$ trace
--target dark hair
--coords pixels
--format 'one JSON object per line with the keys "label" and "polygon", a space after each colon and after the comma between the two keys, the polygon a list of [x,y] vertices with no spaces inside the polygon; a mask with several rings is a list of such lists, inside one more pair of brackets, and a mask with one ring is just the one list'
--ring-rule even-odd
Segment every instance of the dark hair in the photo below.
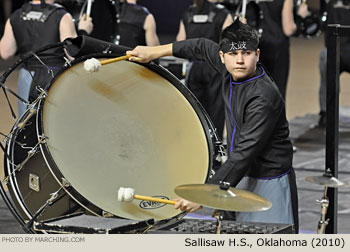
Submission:
{"label": "dark hair", "polygon": [[197,13],[201,12],[204,6],[205,2],[207,2],[207,0],[194,0],[194,2],[196,6]]}
{"label": "dark hair", "polygon": [[241,41],[249,41],[253,44],[254,44],[256,48],[258,48],[259,40],[258,35],[255,29],[254,29],[247,24],[242,23],[242,22],[237,19],[231,24],[231,25],[227,27],[221,32],[220,41],[220,45],[221,45],[225,43],[229,44],[229,43]]}

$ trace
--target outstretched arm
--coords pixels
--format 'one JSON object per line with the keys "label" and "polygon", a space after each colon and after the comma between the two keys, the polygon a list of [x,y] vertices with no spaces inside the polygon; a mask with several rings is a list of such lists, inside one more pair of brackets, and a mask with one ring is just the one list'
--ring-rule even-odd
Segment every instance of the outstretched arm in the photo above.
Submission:
{"label": "outstretched arm", "polygon": [[132,50],[125,53],[132,56],[128,60],[133,61],[143,63],[147,63],[155,59],[166,56],[171,56],[173,55],[172,48],[172,43],[164,45],[156,46],[138,46]]}

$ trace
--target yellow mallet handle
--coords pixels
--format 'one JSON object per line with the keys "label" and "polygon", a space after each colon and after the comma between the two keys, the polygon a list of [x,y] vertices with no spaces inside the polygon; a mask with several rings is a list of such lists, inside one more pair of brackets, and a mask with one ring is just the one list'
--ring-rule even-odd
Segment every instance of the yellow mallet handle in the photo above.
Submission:
{"label": "yellow mallet handle", "polygon": [[[176,203],[176,201],[163,199],[159,198],[156,198],[147,196],[137,195],[135,194],[133,198],[135,199],[149,201],[162,203],[166,204],[175,205]],[[203,206],[200,206],[200,209],[203,209]]]}
{"label": "yellow mallet handle", "polygon": [[100,64],[103,65],[115,62],[129,59],[132,56],[130,55],[124,55],[126,56],[122,56],[106,60],[100,61]]}
{"label": "yellow mallet handle", "polygon": [[149,201],[163,203],[173,205],[177,204],[176,203],[175,201],[169,200],[158,198],[151,197],[147,196],[137,195],[135,193],[134,198],[135,199]]}

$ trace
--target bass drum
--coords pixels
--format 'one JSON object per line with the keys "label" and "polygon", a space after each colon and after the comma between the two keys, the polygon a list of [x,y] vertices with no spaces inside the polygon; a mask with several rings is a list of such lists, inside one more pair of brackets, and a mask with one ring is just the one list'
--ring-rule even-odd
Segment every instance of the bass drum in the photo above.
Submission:
{"label": "bass drum", "polygon": [[[16,166],[7,161],[8,174],[12,173],[10,190],[23,209],[31,209],[27,215],[31,216],[45,201],[36,199],[40,193],[44,199],[61,188],[65,191],[67,196],[52,204],[50,208],[60,210],[56,213],[48,213],[46,217],[54,217],[83,208],[88,213],[99,215],[106,212],[118,217],[139,220],[153,219],[164,220],[177,216],[180,212],[169,205],[135,200],[128,203],[118,201],[118,191],[120,187],[133,187],[137,194],[168,199],[175,199],[174,187],[183,184],[204,183],[212,166],[215,150],[212,138],[214,130],[207,116],[194,96],[171,74],[153,63],[144,65],[126,61],[117,62],[105,65],[97,72],[89,74],[84,70],[83,58],[58,74],[48,89],[46,98],[39,103],[35,125],[29,122],[25,128],[33,128],[37,129],[34,140],[28,146],[40,146],[37,154],[38,164],[34,164],[34,158],[30,158],[22,170],[13,172]],[[17,137],[8,147],[12,157],[16,157],[17,151],[15,147],[19,141]],[[36,193],[33,188],[28,189],[28,181],[36,183],[40,191]],[[39,167],[44,171],[31,175]],[[24,143],[28,137],[21,137]],[[57,205],[61,201],[63,206]],[[29,165],[30,160],[34,165]],[[19,175],[24,178],[18,179]]]}

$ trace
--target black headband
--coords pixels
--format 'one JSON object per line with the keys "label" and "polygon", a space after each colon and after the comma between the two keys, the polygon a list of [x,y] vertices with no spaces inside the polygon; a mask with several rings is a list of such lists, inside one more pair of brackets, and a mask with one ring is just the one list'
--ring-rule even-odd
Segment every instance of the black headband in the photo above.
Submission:
{"label": "black headband", "polygon": [[225,42],[221,42],[220,44],[220,48],[223,53],[232,52],[238,50],[248,50],[255,51],[258,49],[256,43],[257,42],[249,40],[251,41],[243,41],[229,42],[231,43]]}

